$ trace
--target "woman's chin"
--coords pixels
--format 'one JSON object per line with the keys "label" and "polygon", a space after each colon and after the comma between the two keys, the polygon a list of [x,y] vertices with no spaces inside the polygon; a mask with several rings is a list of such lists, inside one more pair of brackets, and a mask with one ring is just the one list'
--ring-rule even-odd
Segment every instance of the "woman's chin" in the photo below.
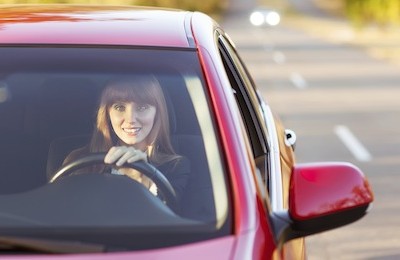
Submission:
{"label": "woman's chin", "polygon": [[134,140],[127,138],[125,138],[121,140],[122,144],[128,146],[135,146],[133,145],[137,144],[137,140],[136,139]]}

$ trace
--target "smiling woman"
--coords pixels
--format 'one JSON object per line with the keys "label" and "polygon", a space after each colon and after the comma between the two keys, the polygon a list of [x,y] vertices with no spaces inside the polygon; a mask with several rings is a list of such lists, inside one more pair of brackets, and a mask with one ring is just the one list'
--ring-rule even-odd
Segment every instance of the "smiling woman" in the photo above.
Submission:
{"label": "smiling woman", "polygon": [[[90,153],[107,152],[103,162],[110,164],[116,163],[117,168],[110,169],[110,167],[94,168],[98,171],[126,175],[140,182],[156,194],[156,189],[148,178],[135,170],[121,167],[126,163],[131,163],[141,160],[148,161],[159,167],[170,169],[163,172],[171,182],[179,199],[186,187],[190,170],[189,163],[186,158],[176,154],[171,143],[169,131],[169,121],[166,103],[160,84],[153,75],[132,75],[128,78],[113,80],[108,83],[102,93],[97,114],[97,122],[89,145],[78,149],[69,154],[63,164],[68,164]],[[79,172],[88,172],[82,168]],[[174,165],[174,167],[166,166],[167,165]]]}

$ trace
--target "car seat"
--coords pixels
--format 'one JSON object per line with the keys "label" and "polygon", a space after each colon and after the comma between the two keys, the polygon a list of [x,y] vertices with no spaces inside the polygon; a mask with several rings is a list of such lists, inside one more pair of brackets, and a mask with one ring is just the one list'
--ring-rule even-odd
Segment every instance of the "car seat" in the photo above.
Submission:
{"label": "car seat", "polygon": [[8,88],[9,95],[7,99],[5,97],[0,103],[0,179],[0,194],[5,194],[21,192],[37,187],[45,183],[45,176],[43,175],[45,168],[46,156],[47,148],[44,141],[30,132],[25,126],[26,114],[33,94],[20,87],[18,84],[9,84],[3,83],[2,86]]}

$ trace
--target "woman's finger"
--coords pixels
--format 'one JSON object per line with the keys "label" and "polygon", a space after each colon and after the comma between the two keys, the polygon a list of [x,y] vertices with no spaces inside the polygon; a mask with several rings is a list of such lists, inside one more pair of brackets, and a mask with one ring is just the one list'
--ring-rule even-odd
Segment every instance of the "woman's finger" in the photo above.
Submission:
{"label": "woman's finger", "polygon": [[106,155],[104,159],[104,162],[108,164],[111,164],[115,162],[125,153],[126,147],[121,146],[119,147],[114,147],[110,148],[110,149]]}
{"label": "woman's finger", "polygon": [[121,166],[127,162],[133,162],[138,160],[139,156],[138,152],[140,151],[133,149],[135,148],[128,148],[126,149],[125,149],[123,154],[120,157],[116,164],[117,166]]}
{"label": "woman's finger", "polygon": [[108,164],[116,163],[117,166],[121,166],[127,162],[132,163],[136,161],[141,160],[147,161],[147,155],[146,153],[141,151],[142,150],[137,150],[133,147],[121,146],[117,146],[119,147],[112,147],[106,155],[104,159],[104,162]]}
{"label": "woman's finger", "polygon": [[139,150],[137,150],[137,152],[135,156],[134,157],[130,157],[127,161],[128,163],[132,163],[139,160],[142,160],[147,162],[147,155],[146,153]]}

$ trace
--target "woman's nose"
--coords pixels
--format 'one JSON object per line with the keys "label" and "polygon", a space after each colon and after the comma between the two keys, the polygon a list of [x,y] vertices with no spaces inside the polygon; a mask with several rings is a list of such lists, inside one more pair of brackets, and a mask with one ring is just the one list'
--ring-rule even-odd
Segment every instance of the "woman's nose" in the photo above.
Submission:
{"label": "woman's nose", "polygon": [[136,119],[137,114],[134,108],[132,107],[134,106],[128,106],[126,110],[125,116],[125,120],[130,123],[132,123],[136,122],[137,118]]}

